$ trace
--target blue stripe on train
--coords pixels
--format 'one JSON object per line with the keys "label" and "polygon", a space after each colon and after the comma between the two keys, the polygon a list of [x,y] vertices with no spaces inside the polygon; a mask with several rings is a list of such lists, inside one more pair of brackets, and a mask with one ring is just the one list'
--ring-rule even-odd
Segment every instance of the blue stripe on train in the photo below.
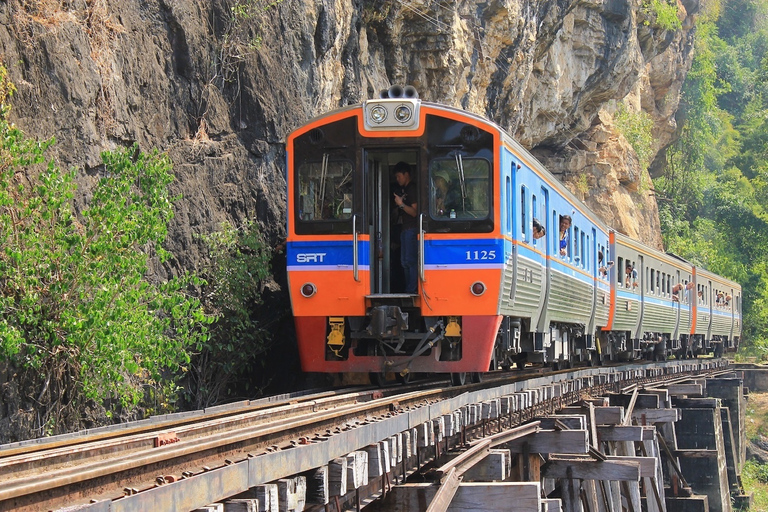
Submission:
{"label": "blue stripe on train", "polygon": [[[314,269],[332,267],[349,267],[353,265],[353,252],[352,243],[348,241],[312,241],[310,242],[288,242],[286,249],[287,257],[287,266],[291,269],[301,269],[305,267]],[[369,252],[370,242],[360,240],[358,244],[358,266],[367,268],[370,262]]]}

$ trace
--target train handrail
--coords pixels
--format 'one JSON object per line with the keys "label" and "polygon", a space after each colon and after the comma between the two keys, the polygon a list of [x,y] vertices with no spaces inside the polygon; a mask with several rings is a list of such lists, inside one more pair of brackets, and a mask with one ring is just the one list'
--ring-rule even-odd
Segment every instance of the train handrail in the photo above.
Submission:
{"label": "train handrail", "polygon": [[419,214],[419,274],[421,282],[425,282],[425,271],[424,252],[425,246],[424,217],[424,213]]}
{"label": "train handrail", "polygon": [[355,213],[352,217],[353,244],[353,274],[354,280],[358,282],[360,281],[359,277],[358,248],[358,233],[356,227],[356,220],[357,216]]}

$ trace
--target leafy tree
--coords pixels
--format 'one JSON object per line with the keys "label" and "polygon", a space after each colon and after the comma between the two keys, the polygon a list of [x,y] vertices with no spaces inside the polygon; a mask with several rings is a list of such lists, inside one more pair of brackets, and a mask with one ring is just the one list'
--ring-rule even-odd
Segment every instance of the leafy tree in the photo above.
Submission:
{"label": "leafy tree", "polygon": [[173,389],[174,374],[190,361],[190,350],[206,341],[206,326],[212,319],[204,314],[199,301],[187,293],[188,286],[200,284],[194,276],[188,274],[164,281],[146,277],[152,257],[163,263],[171,256],[162,247],[175,200],[167,189],[173,178],[168,158],[157,153],[143,154],[136,146],[103,153],[103,172],[86,209],[78,216],[72,205],[77,170],[62,171],[44,155],[54,139],[41,142],[29,139],[7,120],[8,100],[14,89],[0,66],[0,319],[0,361],[9,362],[16,371],[14,381],[25,396],[25,402],[39,410],[41,434],[56,433],[79,427],[86,408],[104,403],[109,414],[122,408],[129,410],[140,404],[147,387]]}
{"label": "leafy tree", "polygon": [[667,166],[662,176],[655,181],[664,239],[668,249],[741,283],[744,293],[744,319],[743,342],[768,354],[768,254],[765,250],[768,238],[768,89],[765,78],[768,74],[768,28],[765,23],[768,4],[765,0],[736,0],[722,5],[715,3],[697,24],[694,63],[684,85],[680,120],[683,127],[678,142],[667,151]]}
{"label": "leafy tree", "polygon": [[256,377],[264,353],[269,349],[273,340],[269,328],[282,319],[263,306],[262,291],[271,276],[269,263],[272,253],[255,223],[247,222],[244,226],[237,228],[225,221],[221,230],[201,237],[207,247],[209,264],[201,271],[207,282],[202,289],[203,304],[209,313],[216,316],[217,320],[210,330],[210,336],[193,358],[189,375],[188,400],[195,408],[203,408],[232,398],[241,385],[258,381]]}

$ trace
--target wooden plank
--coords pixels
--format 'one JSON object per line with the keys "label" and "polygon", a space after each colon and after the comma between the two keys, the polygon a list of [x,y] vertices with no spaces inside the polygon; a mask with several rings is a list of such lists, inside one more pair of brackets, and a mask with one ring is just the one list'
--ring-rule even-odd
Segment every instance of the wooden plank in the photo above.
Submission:
{"label": "wooden plank", "polygon": [[657,465],[657,459],[654,457],[621,456],[620,456],[608,456],[608,461],[629,461],[638,462],[640,469],[640,478],[651,478],[656,477]]}
{"label": "wooden plank", "polygon": [[691,396],[702,396],[703,392],[703,386],[700,384],[672,384],[666,387],[670,395],[675,396],[680,396],[684,395]]}
{"label": "wooden plank", "polygon": [[467,470],[464,476],[464,482],[483,482],[502,481],[506,480],[509,475],[509,468],[511,455],[509,450],[499,449],[492,449],[486,457]]}
{"label": "wooden plank", "polygon": [[677,449],[674,453],[677,457],[694,458],[718,458],[718,450],[696,449]]}
{"label": "wooden plank", "polygon": [[542,468],[542,476],[548,478],[568,478],[581,479],[604,480],[639,481],[640,475],[640,463],[627,460],[615,460],[599,461],[579,459],[550,459]]}
{"label": "wooden plank", "polygon": [[[541,485],[537,482],[497,482],[495,483],[461,483],[458,487],[452,501],[445,510],[449,512],[541,512]],[[424,504],[433,501],[438,489],[438,485],[422,483],[394,486],[381,503],[381,509],[390,512],[412,512],[418,510],[425,510]]]}
{"label": "wooden plank", "polygon": [[680,409],[672,408],[670,409],[637,409],[632,413],[632,417],[639,425],[649,425],[656,423],[677,422],[680,418]]}
{"label": "wooden plank", "polygon": [[[595,408],[595,413],[596,423],[599,425],[621,424],[624,417],[624,408],[619,406],[611,406],[607,407],[599,407]],[[579,407],[568,406],[560,410],[565,414],[571,415],[581,413],[586,414],[586,409]]]}
{"label": "wooden plank", "polygon": [[545,431],[543,430],[511,441],[504,444],[503,447],[510,450],[514,453],[523,453],[523,443],[528,443],[528,453],[588,453],[589,448],[588,439],[588,434],[586,430],[579,430]]}
{"label": "wooden plank", "polygon": [[609,426],[597,426],[597,432],[598,440],[601,442],[624,441],[642,441],[644,438],[644,427],[640,426],[607,425]]}
{"label": "wooden plank", "polygon": [[[657,461],[656,457],[642,456],[608,455],[610,456],[606,456],[606,461],[625,461],[634,462],[639,465],[641,478],[650,478],[656,476],[657,466]],[[566,460],[581,461],[590,461],[599,462],[585,456],[569,456]],[[575,475],[574,478],[578,478]],[[605,480],[611,480],[609,478]]]}
{"label": "wooden plank", "polygon": [[587,423],[586,420],[586,416],[582,414],[569,415],[561,414],[537,419],[540,423],[540,428],[543,430],[556,430],[555,425],[556,421],[559,421],[565,425],[569,430],[586,430]]}
{"label": "wooden plank", "polygon": [[560,499],[542,499],[542,512],[562,512],[562,503]]}
{"label": "wooden plank", "polygon": [[721,405],[719,398],[703,398],[673,397],[673,403],[674,407],[685,409],[715,409]]}
{"label": "wooden plank", "polygon": [[641,393],[637,390],[631,394],[633,395],[617,394],[613,393],[609,395],[611,406],[622,406],[628,409],[632,399],[637,391],[634,408],[639,408],[648,409],[659,408],[660,404],[660,398],[658,394],[654,393]]}
{"label": "wooden plank", "polygon": [[631,416],[634,409],[635,405],[638,395],[638,390],[639,389],[635,388],[630,398],[629,405],[627,406],[624,419],[622,423],[624,425],[631,425]]}

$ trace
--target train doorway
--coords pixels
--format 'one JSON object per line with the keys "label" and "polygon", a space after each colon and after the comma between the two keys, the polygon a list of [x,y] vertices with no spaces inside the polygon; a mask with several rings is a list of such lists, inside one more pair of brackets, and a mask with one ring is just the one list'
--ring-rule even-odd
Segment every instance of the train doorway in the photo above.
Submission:
{"label": "train doorway", "polygon": [[[370,269],[372,294],[397,294],[406,292],[406,281],[401,258],[401,235],[405,214],[395,203],[394,194],[401,189],[394,178],[394,168],[400,162],[406,162],[410,167],[411,181],[416,185],[417,197],[407,199],[409,203],[415,202],[420,212],[424,208],[419,199],[422,195],[419,168],[419,152],[414,149],[391,149],[383,151],[366,151],[365,160],[366,196],[368,200],[366,206],[367,232],[370,238]],[[419,261],[419,253],[415,261]]]}

